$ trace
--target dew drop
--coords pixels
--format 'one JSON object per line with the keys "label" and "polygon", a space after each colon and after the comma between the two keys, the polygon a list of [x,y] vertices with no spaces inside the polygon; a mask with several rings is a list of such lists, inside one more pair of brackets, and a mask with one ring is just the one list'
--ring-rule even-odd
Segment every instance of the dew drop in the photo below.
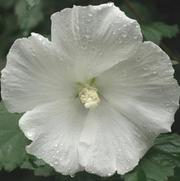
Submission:
{"label": "dew drop", "polygon": [[147,67],[143,67],[143,71],[144,69],[145,71],[149,69]]}
{"label": "dew drop", "polygon": [[138,134],[137,137],[139,138],[143,137],[142,136]]}
{"label": "dew drop", "polygon": [[113,173],[108,173],[108,176],[111,176],[112,174]]}
{"label": "dew drop", "polygon": [[166,107],[169,107],[171,105],[168,103],[166,103]]}
{"label": "dew drop", "polygon": [[86,48],[87,50],[87,46],[86,45],[82,45],[81,48],[85,50]]}
{"label": "dew drop", "polygon": [[101,50],[98,54],[100,56],[104,55],[103,54]]}
{"label": "dew drop", "polygon": [[31,138],[33,135],[30,131],[27,135],[29,135],[27,136]]}
{"label": "dew drop", "polygon": [[91,19],[87,19],[87,21],[89,24],[92,20]]}
{"label": "dew drop", "polygon": [[125,70],[122,71],[122,76],[126,76],[127,75],[127,71]]}
{"label": "dew drop", "polygon": [[90,13],[87,15],[90,17],[94,16]]}
{"label": "dew drop", "polygon": [[167,112],[168,111],[170,113],[174,113],[174,110],[172,108],[168,108]]}
{"label": "dew drop", "polygon": [[95,51],[96,49],[96,47],[92,47],[92,50]]}
{"label": "dew drop", "polygon": [[134,40],[137,40],[138,38],[138,36],[134,36]]}
{"label": "dew drop", "polygon": [[122,151],[119,147],[118,152],[120,153]]}
{"label": "dew drop", "polygon": [[90,35],[85,35],[85,38],[89,40],[90,39]]}
{"label": "dew drop", "polygon": [[123,34],[122,37],[125,38],[127,37],[127,34]]}
{"label": "dew drop", "polygon": [[124,28],[127,27],[127,24],[124,24],[123,26]]}
{"label": "dew drop", "polygon": [[75,177],[75,174],[71,174],[70,176],[71,178]]}
{"label": "dew drop", "polygon": [[95,173],[92,169],[91,172],[93,175]]}
{"label": "dew drop", "polygon": [[130,168],[126,167],[124,168],[127,170]]}
{"label": "dew drop", "polygon": [[170,62],[167,64],[170,66],[172,66],[172,63]]}
{"label": "dew drop", "polygon": [[77,25],[75,25],[76,30],[79,30],[79,26]]}
{"label": "dew drop", "polygon": [[56,144],[53,146],[56,148],[59,146]]}
{"label": "dew drop", "polygon": [[58,163],[58,161],[56,161],[55,160],[54,165],[57,165]]}
{"label": "dew drop", "polygon": [[136,58],[136,62],[139,62],[137,63],[141,62],[141,59],[140,58]]}
{"label": "dew drop", "polygon": [[107,6],[112,7],[113,5],[113,3],[109,2],[108,1]]}
{"label": "dew drop", "polygon": [[52,163],[48,164],[52,167],[54,166]]}

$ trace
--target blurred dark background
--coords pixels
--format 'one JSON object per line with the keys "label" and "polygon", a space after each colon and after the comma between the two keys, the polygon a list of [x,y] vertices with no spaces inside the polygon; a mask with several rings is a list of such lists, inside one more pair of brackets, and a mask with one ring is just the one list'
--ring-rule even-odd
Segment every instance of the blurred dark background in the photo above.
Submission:
{"label": "blurred dark background", "polygon": [[[0,69],[4,68],[6,61],[6,56],[10,47],[14,41],[16,39],[20,37],[29,36],[30,32],[36,32],[42,34],[50,39],[50,15],[55,12],[68,7],[72,7],[74,5],[82,5],[82,6],[91,4],[94,5],[105,3],[111,1],[101,0],[33,0],[0,0]],[[149,40],[153,41],[158,44],[170,56],[173,61],[175,72],[175,77],[178,81],[180,83],[180,36],[179,30],[180,26],[180,9],[179,11],[180,4],[179,0],[114,0],[115,5],[120,7],[121,9],[125,11],[127,15],[138,20],[141,25],[145,40]],[[0,181],[9,181],[14,180],[21,181],[25,180],[34,181],[39,180],[37,181],[55,180],[55,178],[53,177],[46,178],[42,177],[34,177],[31,171],[18,169],[14,171],[9,173],[2,171],[0,173]],[[173,132],[180,133],[180,110],[177,110],[175,117],[175,121],[172,127]],[[62,179],[65,180],[66,178]]]}

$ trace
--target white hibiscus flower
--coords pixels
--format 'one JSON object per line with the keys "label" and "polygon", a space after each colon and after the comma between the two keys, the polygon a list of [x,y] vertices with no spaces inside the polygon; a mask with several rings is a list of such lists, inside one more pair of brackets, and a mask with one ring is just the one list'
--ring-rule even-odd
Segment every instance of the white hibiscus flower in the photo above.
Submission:
{"label": "white hibiscus flower", "polygon": [[179,90],[177,83],[173,77],[174,72],[169,57],[157,46],[151,42],[143,42],[139,24],[134,20],[129,18],[121,11],[111,3],[101,5],[81,7],[75,6],[56,13],[52,15],[52,42],[42,36],[34,33],[28,38],[19,39],[13,44],[7,57],[7,64],[2,73],[2,97],[6,106],[10,112],[26,112],[20,120],[19,124],[24,133],[32,142],[27,148],[27,152],[34,155],[50,164],[59,173],[72,175],[82,170],[102,176],[109,176],[116,172],[123,174],[133,169],[146,152],[152,145],[155,137],[161,133],[170,131],[174,114],[178,106]]}

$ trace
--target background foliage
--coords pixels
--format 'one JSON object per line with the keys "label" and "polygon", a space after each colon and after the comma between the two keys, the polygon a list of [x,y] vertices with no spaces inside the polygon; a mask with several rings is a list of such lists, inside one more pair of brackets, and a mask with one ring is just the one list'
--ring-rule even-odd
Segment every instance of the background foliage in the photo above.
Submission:
{"label": "background foliage", "polygon": [[[178,121],[180,113],[177,111],[175,118],[175,122],[173,126],[173,134],[164,134],[157,138],[154,146],[140,162],[134,171],[123,176],[115,175],[109,178],[103,178],[83,172],[77,174],[73,179],[68,176],[63,176],[55,172],[50,166],[30,155],[26,154],[25,147],[29,142],[18,128],[18,120],[21,115],[11,114],[7,112],[2,103],[0,103],[0,180],[7,181],[11,180],[20,181],[69,181],[67,180],[84,181],[100,180],[109,181],[119,181],[123,180],[128,181],[180,181],[180,136],[176,133],[180,133],[180,127]],[[6,61],[6,56],[10,47],[16,38],[25,36],[29,36],[31,31],[40,33],[47,37],[50,37],[50,15],[55,12],[68,7],[72,7],[74,4],[79,5],[99,4],[109,2],[104,0],[21,0],[0,0],[0,69],[4,68]],[[114,0],[115,5],[119,7],[126,12],[127,15],[135,19],[140,23],[145,40],[150,40],[161,46],[161,48],[168,53],[172,60],[175,70],[175,76],[180,84],[180,48],[179,44],[180,40],[179,28],[180,24],[180,13],[178,5],[178,0],[171,1],[157,0]]]}

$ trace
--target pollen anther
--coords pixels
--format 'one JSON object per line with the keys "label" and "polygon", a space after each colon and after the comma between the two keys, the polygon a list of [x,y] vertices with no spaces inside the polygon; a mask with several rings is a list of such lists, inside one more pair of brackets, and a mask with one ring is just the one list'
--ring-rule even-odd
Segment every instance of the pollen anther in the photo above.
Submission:
{"label": "pollen anther", "polygon": [[87,85],[81,89],[79,93],[79,97],[81,102],[84,106],[86,108],[93,108],[97,106],[99,104],[100,100],[98,93],[98,92],[97,88]]}

